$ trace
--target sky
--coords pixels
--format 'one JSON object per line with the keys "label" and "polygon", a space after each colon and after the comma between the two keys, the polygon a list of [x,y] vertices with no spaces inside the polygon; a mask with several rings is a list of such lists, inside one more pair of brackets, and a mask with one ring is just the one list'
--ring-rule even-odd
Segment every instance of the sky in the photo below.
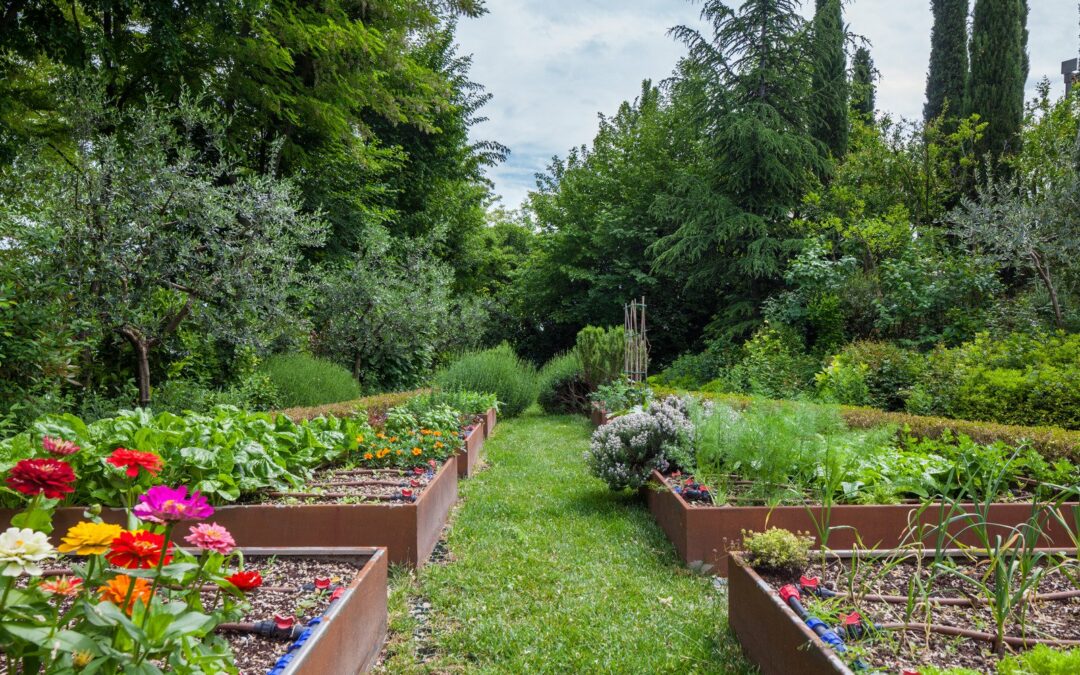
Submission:
{"label": "sky", "polygon": [[[473,138],[500,141],[512,150],[508,161],[488,171],[504,207],[516,209],[535,185],[535,173],[543,172],[553,156],[565,156],[571,147],[590,143],[598,127],[598,113],[614,114],[622,101],[635,98],[645,78],[658,82],[669,76],[685,49],[666,34],[669,28],[678,24],[697,25],[700,4],[682,0],[487,0],[488,15],[462,22],[459,28],[460,53],[473,55],[472,80],[485,86],[494,97],[482,113],[490,120],[473,128]],[[881,74],[877,103],[879,110],[910,118],[921,117],[929,52],[931,21],[930,0],[847,0],[844,14],[850,30],[869,39],[875,64]],[[1060,62],[1078,55],[1078,14],[1075,0],[1029,0],[1030,61],[1029,96],[1040,78],[1049,76],[1056,96],[1063,91]],[[805,2],[804,14],[812,14],[813,2]]]}

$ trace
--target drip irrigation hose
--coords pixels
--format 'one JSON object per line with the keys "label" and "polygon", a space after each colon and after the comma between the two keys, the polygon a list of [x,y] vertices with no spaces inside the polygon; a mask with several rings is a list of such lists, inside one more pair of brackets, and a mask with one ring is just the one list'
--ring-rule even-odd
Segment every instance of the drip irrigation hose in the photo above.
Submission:
{"label": "drip irrigation hose", "polygon": [[322,493],[300,492],[282,492],[274,491],[267,494],[272,497],[285,498],[289,497],[296,498],[312,498],[341,499],[351,497],[358,497],[365,500],[392,502],[416,502],[416,495],[406,497],[399,495],[357,495],[346,493],[336,493],[332,492]]}
{"label": "drip irrigation hose", "polygon": [[247,633],[259,635],[273,639],[286,640],[296,640],[305,629],[304,626],[294,625],[287,628],[281,628],[272,620],[262,620],[257,622],[223,623],[217,625],[215,630],[222,632]]}
{"label": "drip irrigation hose", "polygon": [[[805,623],[821,640],[839,654],[845,654],[847,650],[843,640],[838,634],[827,626],[822,620],[810,614],[801,604],[801,598],[798,588],[790,584],[780,588],[779,595],[783,600]],[[854,670],[867,670],[866,664],[860,659],[856,658],[852,664]]]}
{"label": "drip irrigation hose", "polygon": [[[992,642],[997,642],[996,634],[950,626],[934,624],[886,623],[884,624],[875,624],[874,628],[880,630],[898,630],[916,632],[931,632],[945,635],[962,636]],[[1024,647],[1029,647],[1041,644],[1053,647],[1069,647],[1080,646],[1080,640],[1031,638],[1016,636],[1004,636],[1001,641],[1011,646]]]}

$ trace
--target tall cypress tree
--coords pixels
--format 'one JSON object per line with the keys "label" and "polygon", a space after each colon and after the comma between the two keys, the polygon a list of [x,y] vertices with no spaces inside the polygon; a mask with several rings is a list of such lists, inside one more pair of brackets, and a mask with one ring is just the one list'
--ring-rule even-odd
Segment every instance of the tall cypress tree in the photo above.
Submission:
{"label": "tall cypress tree", "polygon": [[932,0],[933,24],[931,38],[931,50],[926,89],[926,102],[924,108],[924,119],[928,123],[942,114],[947,108],[952,118],[963,114],[968,67],[967,21],[969,6],[968,0]]}
{"label": "tall cypress tree", "polygon": [[813,112],[811,119],[811,134],[827,147],[835,158],[843,157],[847,153],[849,132],[848,109],[848,86],[846,56],[844,50],[845,31],[843,21],[841,0],[817,0],[813,28],[813,74],[812,78]]}
{"label": "tall cypress tree", "polygon": [[876,87],[875,82],[876,76],[873,61],[869,49],[861,46],[856,52],[853,58],[851,93],[851,110],[868,121],[873,118],[876,108]]}
{"label": "tall cypress tree", "polygon": [[968,84],[966,114],[978,113],[987,125],[979,149],[981,154],[988,154],[995,160],[1005,153],[1014,152],[1018,149],[1024,112],[1024,87],[1027,79],[1028,59],[1026,52],[1027,0],[977,0],[974,11],[970,55],[971,66]]}

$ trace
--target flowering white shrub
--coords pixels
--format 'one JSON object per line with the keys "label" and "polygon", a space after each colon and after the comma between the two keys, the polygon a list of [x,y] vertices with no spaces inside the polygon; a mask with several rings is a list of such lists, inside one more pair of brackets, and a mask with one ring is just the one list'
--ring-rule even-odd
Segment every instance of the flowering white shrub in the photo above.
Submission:
{"label": "flowering white shrub", "polygon": [[606,482],[612,489],[637,488],[644,484],[653,469],[665,469],[673,459],[688,457],[693,435],[693,425],[688,416],[689,399],[670,397],[643,409],[637,408],[597,429],[585,454],[586,463],[593,474]]}

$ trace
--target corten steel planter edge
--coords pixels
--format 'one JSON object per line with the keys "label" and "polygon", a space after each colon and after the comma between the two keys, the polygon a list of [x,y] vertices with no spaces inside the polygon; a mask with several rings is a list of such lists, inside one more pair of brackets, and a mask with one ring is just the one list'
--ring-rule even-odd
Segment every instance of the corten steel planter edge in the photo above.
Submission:
{"label": "corten steel planter edge", "polygon": [[593,403],[590,407],[590,419],[594,427],[599,427],[608,423],[611,419],[608,412],[601,406],[599,404]]}
{"label": "corten steel planter edge", "polygon": [[497,423],[497,409],[493,407],[486,411],[483,425],[484,429],[484,435],[485,439],[490,437]]}
{"label": "corten steel planter edge", "polygon": [[821,674],[854,675],[851,671],[783,601],[773,589],[734,554],[728,584],[728,623],[750,660],[758,666],[764,675],[814,675]]}
{"label": "corten steel planter edge", "polygon": [[265,554],[308,555],[313,557],[367,555],[368,559],[362,570],[353,578],[340,598],[332,603],[309,640],[304,644],[284,671],[283,675],[353,675],[369,671],[376,663],[387,635],[388,626],[387,589],[387,556],[385,547],[345,548],[245,549],[245,553],[251,555]]}
{"label": "corten steel planter edge", "polygon": [[[771,508],[764,506],[692,506],[669,488],[660,473],[654,471],[650,481],[661,484],[660,491],[650,489],[648,504],[655,518],[678,550],[683,561],[690,566],[700,567],[720,576],[727,576],[730,547],[741,545],[742,530],[763,531],[769,526],[814,534],[816,530],[810,512],[820,517],[820,507],[784,506]],[[857,531],[863,548],[894,548],[902,543],[900,539],[909,526],[909,518],[920,506],[911,504],[872,505],[833,505],[830,519],[831,531],[828,547],[836,549],[855,548]],[[1017,526],[1027,521],[1032,512],[1032,502],[992,503],[990,510],[991,531],[1005,532],[1005,526]],[[1058,548],[1072,545],[1068,535],[1058,522],[1043,522],[1046,536],[1039,547]],[[925,509],[920,519],[922,525],[933,525],[940,521],[942,504]],[[978,543],[972,531],[959,537],[963,543],[974,546]],[[973,509],[973,504],[965,503],[964,508]]]}
{"label": "corten steel planter edge", "polygon": [[[450,457],[414,503],[325,504],[276,505],[270,504],[219,506],[209,520],[227,528],[240,547],[386,547],[389,563],[400,563],[418,567],[427,562],[439,538],[457,494],[457,461]],[[85,506],[59,508],[54,516],[52,542],[57,545],[69,527],[82,520]],[[127,516],[122,509],[103,509],[101,516],[105,521],[125,525]],[[174,530],[173,538],[178,541],[185,536],[192,521],[182,521]],[[0,526],[6,527],[17,510],[0,509]]]}
{"label": "corten steel planter edge", "polygon": [[479,466],[485,438],[481,424],[473,427],[462,443],[462,448],[458,450],[455,456],[458,462],[458,478],[465,478],[475,473]]}

